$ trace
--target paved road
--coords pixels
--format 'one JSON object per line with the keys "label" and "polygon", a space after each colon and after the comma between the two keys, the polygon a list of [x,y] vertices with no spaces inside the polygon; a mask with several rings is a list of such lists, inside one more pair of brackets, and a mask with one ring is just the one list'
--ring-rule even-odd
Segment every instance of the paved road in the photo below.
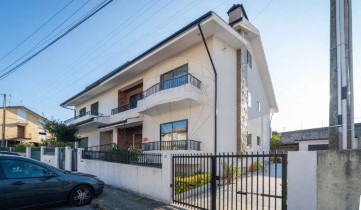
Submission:
{"label": "paved road", "polygon": [[94,210],[91,205],[88,205],[80,207],[76,207],[68,205],[65,204],[65,205],[51,207],[51,208],[48,207],[46,208],[40,210]]}

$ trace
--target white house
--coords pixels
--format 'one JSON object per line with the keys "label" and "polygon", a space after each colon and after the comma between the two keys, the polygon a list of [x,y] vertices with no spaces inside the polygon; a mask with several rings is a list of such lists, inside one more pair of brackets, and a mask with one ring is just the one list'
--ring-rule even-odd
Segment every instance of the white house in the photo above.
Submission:
{"label": "white house", "polygon": [[211,152],[264,151],[269,149],[270,133],[270,114],[278,111],[277,105],[269,72],[259,32],[249,21],[242,5],[234,5],[228,12],[230,22],[226,22],[213,12],[209,12],[192,22],[142,54],[112,71],[61,104],[64,107],[74,107],[76,114],[74,118],[64,121],[69,124],[77,124],[80,128],[80,135],[83,139],[82,143],[89,147],[112,143],[127,147],[135,147],[142,146],[143,150],[148,151],[173,150]]}

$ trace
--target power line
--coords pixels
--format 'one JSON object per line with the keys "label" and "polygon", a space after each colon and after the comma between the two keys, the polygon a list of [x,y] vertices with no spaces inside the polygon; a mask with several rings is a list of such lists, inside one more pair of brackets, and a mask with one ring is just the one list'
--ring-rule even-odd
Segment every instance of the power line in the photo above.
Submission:
{"label": "power line", "polygon": [[[67,28],[68,28],[72,25],[81,20],[81,18],[85,17],[86,15],[83,16],[72,23],[63,30],[62,30],[58,33],[45,41],[44,40],[50,36],[52,34],[66,22],[72,17],[90,1],[91,0],[88,0],[82,5],[66,19],[59,25],[54,29],[46,36],[41,40],[33,47],[29,50],[23,55],[5,68],[1,73],[5,72],[7,70],[12,66],[14,65],[19,61],[33,52],[37,49],[39,49],[41,45],[42,45],[49,41],[58,35]],[[98,8],[102,4],[103,3],[101,3],[94,8]],[[86,14],[90,14],[90,12]],[[93,10],[94,11],[96,9],[93,9]],[[104,0],[103,2],[105,2]]]}
{"label": "power line", "polygon": [[19,64],[12,68],[8,71],[0,75],[0,81],[2,80],[14,72],[19,68],[31,60],[43,51],[52,45],[63,37],[69,33],[77,27],[95,14],[106,6],[114,0],[110,0],[107,2],[99,8],[97,9],[89,15],[84,18],[66,31],[54,40],[38,51],[23,61]]}
{"label": "power line", "polygon": [[266,10],[271,4],[274,0],[270,0],[270,1],[257,15],[253,18],[251,22],[252,22]]}
{"label": "power line", "polygon": [[29,39],[36,33],[52,20],[54,18],[63,11],[66,7],[70,5],[74,0],[72,0],[62,8],[55,14],[49,19],[44,23],[28,36],[15,47],[2,57],[1,56],[0,61],[2,61],[4,59],[17,49],[25,42]]}

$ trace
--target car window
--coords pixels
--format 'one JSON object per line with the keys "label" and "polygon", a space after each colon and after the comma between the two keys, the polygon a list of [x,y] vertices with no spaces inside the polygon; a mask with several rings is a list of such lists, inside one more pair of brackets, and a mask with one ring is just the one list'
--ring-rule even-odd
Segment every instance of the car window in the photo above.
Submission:
{"label": "car window", "polygon": [[29,162],[16,160],[2,160],[1,162],[4,174],[6,178],[23,178],[42,177],[47,176],[48,172],[49,171],[45,168],[40,166]]}

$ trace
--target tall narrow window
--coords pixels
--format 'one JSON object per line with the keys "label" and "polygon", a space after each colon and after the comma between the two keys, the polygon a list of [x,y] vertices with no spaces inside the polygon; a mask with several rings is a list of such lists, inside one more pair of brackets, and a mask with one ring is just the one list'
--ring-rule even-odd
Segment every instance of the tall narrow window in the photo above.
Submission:
{"label": "tall narrow window", "polygon": [[260,146],[261,144],[261,137],[257,136],[257,145]]}
{"label": "tall narrow window", "polygon": [[252,134],[250,133],[248,133],[247,138],[247,147],[252,147]]}
{"label": "tall narrow window", "polygon": [[252,105],[252,95],[249,91],[248,93],[248,105],[251,109]]}
{"label": "tall narrow window", "polygon": [[180,120],[182,121],[178,121],[167,123],[161,124],[160,127],[160,140],[163,141],[170,141],[183,140],[187,140],[188,121],[186,120]]}
{"label": "tall narrow window", "polygon": [[257,101],[257,104],[258,112],[261,112],[261,105],[259,101]]}
{"label": "tall narrow window", "polygon": [[96,115],[96,117],[99,113],[99,102],[98,102],[91,104],[91,113],[92,115]]}
{"label": "tall narrow window", "polygon": [[250,68],[252,68],[252,56],[248,50],[247,51],[247,62]]}

